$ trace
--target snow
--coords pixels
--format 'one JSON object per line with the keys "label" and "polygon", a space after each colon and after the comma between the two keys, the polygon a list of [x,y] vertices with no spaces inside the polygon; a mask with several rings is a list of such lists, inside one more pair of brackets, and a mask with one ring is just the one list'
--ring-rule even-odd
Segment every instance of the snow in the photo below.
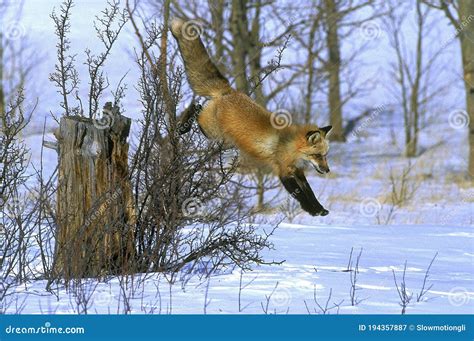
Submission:
{"label": "snow", "polygon": [[[242,288],[240,284],[241,274],[239,269],[212,276],[208,281],[195,276],[171,286],[163,274],[135,274],[133,286],[128,288],[132,313],[215,314],[249,313],[262,315],[268,299],[269,312],[299,314],[322,312],[314,300],[315,294],[320,305],[324,306],[331,292],[330,307],[329,313],[354,314],[399,314],[401,310],[393,273],[400,284],[406,260],[406,288],[413,296],[406,313],[449,314],[474,313],[474,230],[473,225],[474,193],[461,178],[467,162],[467,129],[454,129],[448,126],[448,112],[442,112],[420,135],[420,144],[425,153],[413,160],[413,173],[410,180],[417,188],[413,196],[391,213],[389,173],[407,167],[407,160],[402,157],[403,130],[399,115],[380,110],[366,125],[359,135],[347,144],[333,144],[328,158],[332,173],[325,177],[309,176],[309,180],[319,199],[331,213],[325,217],[312,217],[301,212],[291,221],[286,217],[271,239],[276,249],[265,252],[265,260],[286,261],[280,265],[262,265],[242,274]],[[42,126],[44,115],[56,108],[57,97],[47,82],[47,74],[53,69],[54,59],[51,21],[47,17],[53,5],[58,5],[60,1],[38,1],[25,4],[24,22],[32,36],[42,34],[43,51],[49,51],[38,72],[36,82],[44,90],[34,122]],[[7,309],[7,313],[79,313],[73,294],[60,287],[53,294],[45,291],[45,280],[37,280],[16,288],[14,294],[6,298],[14,303]],[[123,295],[118,278],[112,278],[105,283],[86,281],[85,286],[91,296],[87,309],[88,313],[124,313]],[[100,2],[83,1],[76,5],[73,23],[73,44],[79,53],[87,42],[93,49],[91,18],[104,4]],[[353,263],[362,249],[355,288],[358,304],[352,307],[350,294],[353,271],[347,271],[351,249]],[[39,163],[40,135],[31,135],[26,138],[32,152],[32,163]],[[108,69],[113,85],[127,71],[122,68],[122,57]],[[266,192],[266,197],[276,208],[288,197],[282,190]],[[428,266],[437,252],[436,258],[430,270],[425,289],[430,288],[420,301],[416,303]],[[261,216],[263,228],[284,217],[281,212]],[[50,150],[45,150],[45,167],[50,170],[56,165],[56,154]],[[139,112],[132,94],[124,104],[129,112]],[[126,34],[117,50],[126,51],[126,39],[134,39]],[[48,125],[54,126],[50,118]],[[52,133],[47,138],[53,140]]]}
{"label": "snow", "polygon": [[[343,229],[316,229],[312,226],[300,225],[299,229],[293,228],[293,224],[281,224],[273,239],[277,249],[267,254],[268,259],[285,260],[282,265],[260,266],[243,274],[242,286],[249,285],[242,289],[241,300],[242,313],[257,314],[263,313],[261,304],[266,305],[266,298],[279,283],[269,302],[270,311],[280,313],[307,313],[305,302],[310,307],[316,307],[313,298],[315,288],[319,304],[324,305],[331,289],[333,294],[329,305],[342,302],[339,313],[369,313],[398,314],[401,310],[392,272],[394,270],[399,282],[405,261],[407,261],[406,280],[407,290],[414,294],[412,303],[408,305],[407,313],[474,313],[474,281],[472,277],[473,258],[462,251],[473,246],[461,236],[452,236],[448,243],[441,233],[431,235],[430,231],[443,232],[454,228],[427,225],[395,226],[391,229],[369,226],[348,226]],[[171,292],[165,277],[152,273],[135,291],[136,299],[131,298],[132,313],[143,313],[143,305],[155,306],[157,311],[161,308],[161,313],[203,313],[207,281],[193,277],[183,288],[179,282],[171,286]],[[19,288],[16,293],[20,301],[26,299],[26,306],[22,313],[75,313],[74,301],[65,290],[58,290],[58,298],[44,291],[45,281],[37,281],[25,288]],[[211,277],[207,297],[207,313],[239,313],[238,299],[240,271],[235,270],[231,273]],[[107,283],[99,283],[92,294],[89,313],[121,313],[120,286],[116,278]],[[355,255],[363,248],[360,260],[356,294],[360,303],[354,307],[350,303],[350,272],[346,272],[350,251],[353,246]],[[421,290],[426,269],[437,251],[438,255],[429,273],[427,286],[433,285],[421,302],[416,303],[416,295]],[[459,233],[467,231],[473,227],[455,227]],[[468,301],[459,307],[452,304],[460,299]],[[135,281],[146,275],[137,274]]]}

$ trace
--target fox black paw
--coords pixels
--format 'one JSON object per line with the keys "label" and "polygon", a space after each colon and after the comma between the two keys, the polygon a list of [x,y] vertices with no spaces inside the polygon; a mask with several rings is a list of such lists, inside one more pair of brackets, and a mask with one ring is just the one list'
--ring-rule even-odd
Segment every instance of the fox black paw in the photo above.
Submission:
{"label": "fox black paw", "polygon": [[325,216],[329,214],[329,211],[323,208],[320,212],[321,217],[322,216]]}
{"label": "fox black paw", "polygon": [[329,211],[323,208],[319,208],[321,209],[310,211],[312,212],[308,212],[313,216],[325,216],[329,214]]}
{"label": "fox black paw", "polygon": [[329,211],[322,207],[323,206],[317,207],[313,207],[303,206],[302,204],[302,209],[308,213],[313,216],[325,216],[329,214]]}

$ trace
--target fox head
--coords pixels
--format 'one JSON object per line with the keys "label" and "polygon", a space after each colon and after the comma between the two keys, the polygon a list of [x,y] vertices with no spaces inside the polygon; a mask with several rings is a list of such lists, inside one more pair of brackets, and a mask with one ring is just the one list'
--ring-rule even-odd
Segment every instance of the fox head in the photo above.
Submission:
{"label": "fox head", "polygon": [[303,154],[303,159],[311,163],[317,172],[321,174],[326,174],[330,171],[326,156],[327,156],[329,150],[329,146],[328,142],[327,137],[332,128],[332,126],[323,127],[309,130],[305,135],[306,141],[305,145],[301,150]]}

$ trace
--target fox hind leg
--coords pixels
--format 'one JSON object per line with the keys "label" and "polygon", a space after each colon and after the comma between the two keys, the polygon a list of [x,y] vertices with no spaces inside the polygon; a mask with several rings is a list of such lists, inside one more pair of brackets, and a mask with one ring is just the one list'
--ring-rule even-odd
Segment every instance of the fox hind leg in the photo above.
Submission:
{"label": "fox hind leg", "polygon": [[198,125],[202,133],[209,139],[219,141],[224,141],[224,136],[222,134],[218,120],[216,115],[217,111],[216,101],[211,99],[205,106],[202,110],[197,118]]}

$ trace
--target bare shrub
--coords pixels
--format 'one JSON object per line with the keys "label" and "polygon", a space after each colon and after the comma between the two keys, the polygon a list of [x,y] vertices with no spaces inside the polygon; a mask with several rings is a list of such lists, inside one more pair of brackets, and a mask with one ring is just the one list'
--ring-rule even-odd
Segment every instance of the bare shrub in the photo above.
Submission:
{"label": "bare shrub", "polygon": [[[209,142],[196,129],[185,135],[180,135],[177,127],[179,119],[176,114],[176,105],[181,97],[183,74],[182,69],[169,69],[169,84],[174,108],[171,112],[167,111],[162,89],[162,82],[147,64],[148,60],[144,52],[137,56],[137,63],[141,70],[141,76],[138,86],[143,107],[143,117],[139,122],[140,129],[131,161],[131,168],[137,214],[136,242],[138,251],[137,255],[140,271],[167,271],[176,272],[186,266],[186,271],[208,274],[216,270],[236,265],[246,268],[251,263],[264,263],[259,251],[271,246],[267,238],[274,231],[257,231],[257,227],[245,224],[251,209],[244,200],[250,194],[238,184],[232,181],[236,165],[234,161],[226,162],[223,157],[221,145]],[[146,46],[155,46],[159,31],[150,31]],[[160,65],[160,61],[156,59],[155,64]]]}
{"label": "bare shrub", "polygon": [[241,312],[245,309],[251,304],[249,303],[244,306],[242,306],[242,294],[243,290],[253,283],[257,277],[256,276],[248,282],[245,284],[243,284],[243,270],[241,270],[239,279],[239,283],[238,302],[238,311]]}
{"label": "bare shrub", "polygon": [[362,289],[357,287],[357,284],[359,272],[359,265],[363,250],[362,247],[354,262],[353,257],[353,247],[351,249],[349,260],[347,268],[347,272],[349,272],[350,276],[350,284],[351,282],[350,292],[351,306],[357,306],[362,300],[357,297],[357,291]]}
{"label": "bare shrub", "polygon": [[11,289],[32,278],[32,271],[31,264],[32,258],[31,249],[33,228],[31,224],[33,214],[31,201],[27,195],[26,184],[29,178],[27,171],[29,163],[29,151],[21,137],[21,133],[30,121],[31,115],[24,112],[24,96],[21,90],[17,95],[16,99],[11,102],[5,112],[1,112],[0,141],[0,163],[2,167],[0,171],[0,269],[0,313],[4,313],[10,302],[5,298],[11,294]]}
{"label": "bare shrub", "polygon": [[[392,270],[393,277],[394,281],[400,301],[399,304],[402,308],[401,314],[405,314],[407,308],[412,301],[414,295],[407,288],[405,277],[406,277],[407,261],[405,261],[401,279],[400,281],[401,282],[397,281],[397,277],[394,270]],[[421,302],[429,291],[433,286],[433,284],[428,285],[428,280],[430,273],[431,268],[438,254],[437,251],[431,260],[425,272],[423,279],[422,285],[420,291],[416,295],[416,302]]]}
{"label": "bare shrub", "polygon": [[59,15],[54,10],[50,16],[54,23],[55,29],[55,33],[59,40],[56,46],[57,48],[57,63],[55,66],[55,71],[51,73],[49,78],[51,82],[57,86],[62,97],[61,107],[64,111],[64,115],[78,115],[82,114],[79,105],[72,106],[70,103],[70,95],[75,95],[78,99],[78,93],[79,75],[74,64],[76,57],[75,55],[70,55],[69,52],[71,46],[71,42],[67,35],[70,31],[71,27],[70,20],[71,12],[73,5],[73,0],[65,0],[59,10]]}
{"label": "bare shrub", "polygon": [[[340,314],[339,313],[340,308],[344,301],[344,300],[339,301],[338,303],[334,302],[331,303],[332,295],[332,288],[330,288],[328,296],[323,306],[318,300],[317,295],[317,290],[315,285],[313,292],[313,300],[316,306],[317,307],[313,307],[313,312],[316,314],[324,314],[322,315],[330,314],[332,310],[336,309],[336,314]],[[308,314],[312,314],[312,312],[305,299],[304,303]]]}
{"label": "bare shrub", "polygon": [[400,301],[399,304],[402,308],[401,315],[405,314],[407,306],[408,306],[411,301],[413,297],[413,294],[409,292],[406,286],[406,282],[405,279],[407,263],[405,260],[402,276],[400,283],[400,285],[398,284],[396,275],[394,270],[392,270],[393,276],[394,281]]}
{"label": "bare shrub", "polygon": [[428,284],[427,282],[429,277],[431,268],[438,254],[438,252],[436,252],[436,253],[430,262],[428,266],[423,279],[423,283],[419,293],[416,296],[416,301],[419,302],[423,300],[425,296],[433,286],[433,284],[429,285]]}
{"label": "bare shrub", "polygon": [[286,218],[290,223],[292,223],[294,219],[301,211],[299,203],[290,196],[285,199],[284,199],[283,203],[279,205],[279,207]]}
{"label": "bare shrub", "polygon": [[400,207],[404,205],[413,198],[416,192],[420,185],[413,176],[412,172],[414,167],[410,160],[400,171],[396,171],[393,169],[391,169],[389,178],[391,191],[390,196],[390,202],[392,205]]}
{"label": "bare shrub", "polygon": [[[273,307],[273,311],[270,305],[274,299],[273,300],[274,295],[278,294],[277,291],[279,285],[278,281],[275,286],[269,295],[265,295],[265,301],[261,303],[261,307],[264,314],[273,314],[275,315],[280,313],[284,313],[288,314],[290,309],[288,306],[286,310],[280,311],[277,310],[277,307]],[[284,292],[286,295],[290,295],[290,293]],[[281,306],[281,304],[276,305]],[[280,303],[285,303],[286,302],[282,302]],[[279,301],[279,299],[276,300]]]}
{"label": "bare shrub", "polygon": [[390,169],[389,180],[389,193],[385,198],[383,202],[384,206],[388,207],[388,210],[379,210],[376,217],[378,224],[389,224],[398,209],[406,205],[409,201],[413,199],[421,183],[413,173],[415,163],[410,160],[408,160],[406,164],[401,169],[393,168]]}

